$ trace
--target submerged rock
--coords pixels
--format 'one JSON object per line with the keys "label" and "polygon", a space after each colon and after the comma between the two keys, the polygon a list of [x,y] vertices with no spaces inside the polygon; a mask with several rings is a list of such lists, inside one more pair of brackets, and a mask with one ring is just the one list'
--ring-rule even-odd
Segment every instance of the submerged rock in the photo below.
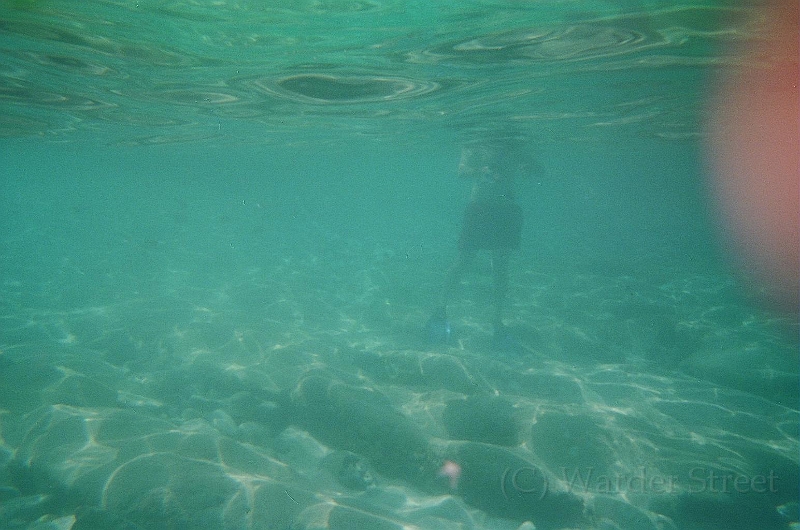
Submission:
{"label": "submerged rock", "polygon": [[387,476],[412,481],[418,476],[428,454],[428,438],[418,426],[395,409],[387,399],[378,392],[367,388],[353,386],[319,376],[311,376],[302,380],[292,393],[292,404],[295,408],[298,422],[319,440],[332,447],[349,451],[365,456],[379,472]]}
{"label": "submerged rock", "polygon": [[501,397],[495,396],[476,395],[465,398],[448,401],[442,419],[448,434],[453,439],[488,443],[504,446],[515,446],[519,441],[519,422],[516,417],[512,404],[507,400]]}

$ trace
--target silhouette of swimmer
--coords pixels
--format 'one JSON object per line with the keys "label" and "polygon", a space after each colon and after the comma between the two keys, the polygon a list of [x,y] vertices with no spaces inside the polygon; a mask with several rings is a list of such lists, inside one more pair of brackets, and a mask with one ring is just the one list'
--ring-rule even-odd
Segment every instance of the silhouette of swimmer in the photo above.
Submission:
{"label": "silhouette of swimmer", "polygon": [[473,184],[470,201],[465,210],[458,247],[458,256],[448,273],[436,307],[426,325],[429,341],[436,343],[452,342],[453,330],[447,316],[447,307],[464,274],[479,251],[489,251],[491,255],[493,288],[492,297],[494,311],[492,323],[496,345],[511,346],[514,342],[503,326],[503,320],[508,282],[509,261],[512,251],[519,248],[523,223],[522,210],[515,201],[514,184],[516,179],[529,176],[534,166],[525,142],[516,134],[499,134],[492,138],[465,146],[462,150],[458,176],[472,180]]}

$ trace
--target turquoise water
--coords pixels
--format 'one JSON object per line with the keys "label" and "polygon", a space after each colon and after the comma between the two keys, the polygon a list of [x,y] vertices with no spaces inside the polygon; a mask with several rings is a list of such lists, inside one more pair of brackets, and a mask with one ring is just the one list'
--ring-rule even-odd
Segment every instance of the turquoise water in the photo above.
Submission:
{"label": "turquoise water", "polygon": [[[743,530],[798,527],[798,317],[769,304],[725,248],[710,188],[706,122],[720,70],[741,61],[727,50],[759,36],[758,10],[727,2],[311,1],[14,1],[0,5],[0,442],[0,528],[99,529],[618,529]],[[455,253],[470,184],[457,177],[461,146],[499,131],[524,136],[535,165],[516,193],[525,218],[521,249],[512,258],[505,325],[517,343],[507,349],[491,340],[491,263],[479,255],[449,308],[453,334],[448,344],[431,344],[423,331]]]}

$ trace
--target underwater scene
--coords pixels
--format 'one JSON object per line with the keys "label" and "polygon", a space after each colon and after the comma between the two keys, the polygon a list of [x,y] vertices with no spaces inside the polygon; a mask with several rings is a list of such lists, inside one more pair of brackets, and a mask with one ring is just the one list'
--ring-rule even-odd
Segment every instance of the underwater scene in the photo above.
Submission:
{"label": "underwater scene", "polygon": [[797,3],[711,0],[6,0],[0,11],[0,529],[43,530],[797,530],[800,492],[798,288]]}

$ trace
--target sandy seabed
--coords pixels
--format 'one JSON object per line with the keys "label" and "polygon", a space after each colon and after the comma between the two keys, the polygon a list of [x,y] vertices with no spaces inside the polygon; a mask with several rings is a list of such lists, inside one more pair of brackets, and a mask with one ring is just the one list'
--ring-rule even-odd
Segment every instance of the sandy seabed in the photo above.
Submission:
{"label": "sandy seabed", "polygon": [[[153,274],[89,271],[64,263],[60,275],[38,283],[6,273],[0,295],[0,527],[27,529],[531,529],[773,529],[798,527],[798,361],[792,321],[743,303],[733,279],[663,270],[636,277],[608,271],[583,274],[540,270],[515,260],[507,323],[515,343],[493,342],[488,325],[490,287],[481,261],[449,312],[454,332],[447,344],[430,344],[423,329],[435,292],[442,279],[442,256],[415,256],[362,243],[340,242],[319,253],[285,250],[254,267],[233,267],[219,273],[199,260],[172,260],[197,266],[171,266],[165,250],[155,243],[139,251],[166,264]],[[457,465],[456,480],[440,473],[447,462]]]}

